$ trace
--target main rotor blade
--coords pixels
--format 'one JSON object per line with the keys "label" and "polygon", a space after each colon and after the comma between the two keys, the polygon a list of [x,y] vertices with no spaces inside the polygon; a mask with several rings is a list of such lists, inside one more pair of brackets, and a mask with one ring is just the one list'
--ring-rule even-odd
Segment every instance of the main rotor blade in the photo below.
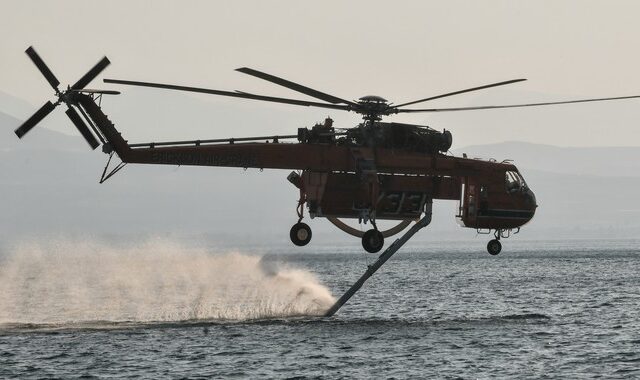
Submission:
{"label": "main rotor blade", "polygon": [[504,81],[472,88],[457,91],[443,94],[410,102],[401,104],[394,107],[399,108],[405,106],[427,101],[433,100],[450,96],[465,93],[483,89],[505,85],[519,82],[527,80],[525,79],[513,79],[515,80]]}
{"label": "main rotor blade", "polygon": [[94,94],[113,95],[118,95],[122,94],[118,91],[109,90],[93,89],[86,89],[82,88],[84,89],[79,89],[77,90],[73,89],[69,90],[72,92],[90,94]]}
{"label": "main rotor blade", "polygon": [[65,112],[93,150],[97,148],[100,145],[93,134],[91,132],[80,116],[73,108],[69,107],[66,112]]}
{"label": "main rotor blade", "polygon": [[241,92],[234,92],[217,90],[183,86],[156,83],[109,79],[104,79],[104,83],[109,83],[158,88],[168,89],[182,91],[194,92],[241,98],[265,101],[288,104],[303,106],[309,106],[334,109],[350,111],[352,107],[345,105],[339,105],[305,101],[292,99],[258,95]]}
{"label": "main rotor blade", "polygon": [[107,57],[105,56],[91,69],[72,86],[70,88],[76,90],[84,88],[88,84],[106,68],[110,63]]}
{"label": "main rotor blade", "polygon": [[40,57],[31,45],[25,52],[30,58],[52,87],[58,92],[58,86],[60,83],[58,80],[48,67]]}
{"label": "main rotor blade", "polygon": [[15,133],[20,139],[44,118],[55,109],[56,105],[49,101],[48,101],[18,128],[15,131]]}
{"label": "main rotor blade", "polygon": [[342,103],[357,107],[357,104],[350,101],[333,96],[293,82],[260,71],[245,67],[236,69],[235,70],[243,73],[254,76],[290,89],[327,102],[335,104]]}
{"label": "main rotor blade", "polygon": [[508,105],[488,106],[466,107],[449,108],[427,109],[397,109],[396,113],[432,112],[468,111],[471,110],[499,109],[504,108],[515,108],[526,107],[541,106],[567,104],[593,102],[640,98],[640,95],[636,95],[632,96],[599,98],[575,100],[554,102],[546,102],[536,103],[520,104]]}

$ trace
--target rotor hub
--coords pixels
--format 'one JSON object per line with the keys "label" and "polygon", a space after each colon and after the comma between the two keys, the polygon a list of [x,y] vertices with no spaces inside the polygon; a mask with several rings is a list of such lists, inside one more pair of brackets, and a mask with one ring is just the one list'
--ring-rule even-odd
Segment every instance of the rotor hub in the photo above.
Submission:
{"label": "rotor hub", "polygon": [[387,103],[389,102],[385,99],[379,96],[373,95],[369,95],[359,98],[360,103]]}
{"label": "rotor hub", "polygon": [[389,102],[385,99],[379,96],[375,95],[369,95],[359,98],[357,105],[359,107],[353,111],[362,114],[365,120],[376,121],[381,120],[381,116],[389,114],[391,108]]}

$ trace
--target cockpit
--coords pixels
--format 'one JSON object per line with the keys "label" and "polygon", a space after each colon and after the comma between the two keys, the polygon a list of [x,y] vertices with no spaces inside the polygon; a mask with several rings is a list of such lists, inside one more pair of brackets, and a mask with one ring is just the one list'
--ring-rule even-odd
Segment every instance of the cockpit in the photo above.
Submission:
{"label": "cockpit", "polygon": [[524,179],[520,173],[516,171],[505,171],[505,181],[506,189],[508,193],[512,193],[520,191],[524,191],[528,188],[526,183]]}

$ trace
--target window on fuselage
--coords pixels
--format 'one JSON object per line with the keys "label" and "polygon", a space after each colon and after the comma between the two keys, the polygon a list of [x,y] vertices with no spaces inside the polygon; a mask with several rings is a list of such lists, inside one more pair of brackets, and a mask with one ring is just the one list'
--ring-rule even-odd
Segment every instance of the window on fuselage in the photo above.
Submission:
{"label": "window on fuselage", "polygon": [[488,197],[488,191],[487,186],[482,185],[480,188],[480,198],[483,199],[487,199]]}

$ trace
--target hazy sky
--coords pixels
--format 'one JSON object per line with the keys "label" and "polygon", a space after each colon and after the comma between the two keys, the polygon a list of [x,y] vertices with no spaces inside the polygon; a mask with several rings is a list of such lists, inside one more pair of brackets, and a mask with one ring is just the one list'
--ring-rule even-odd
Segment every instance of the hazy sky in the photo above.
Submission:
{"label": "hazy sky", "polygon": [[[63,83],[73,83],[105,54],[113,62],[102,77],[155,81],[302,98],[289,91],[232,70],[247,65],[342,97],[354,98],[373,93],[398,103],[483,84],[523,77],[530,81],[433,102],[428,106],[462,106],[640,94],[640,52],[638,48],[640,1],[326,1],[316,2],[294,1],[66,1],[46,2],[1,0],[0,11],[0,90],[40,106],[53,93],[23,51],[32,44]],[[533,110],[480,111],[469,113],[399,116],[393,120],[426,123],[434,127],[453,130],[456,146],[514,140],[563,145],[640,145],[640,99],[616,103],[564,106]],[[201,95],[174,94],[170,96],[199,97],[217,107],[242,101],[247,112],[264,106],[298,119],[305,113],[286,105],[258,105],[253,101],[211,99]],[[335,115],[345,128],[359,120],[355,115]],[[152,125],[138,125],[137,134],[153,136]],[[232,133],[236,136],[258,134],[259,126]],[[201,137],[226,137],[229,132],[215,132]],[[324,110],[307,119],[295,121],[306,123],[328,112]],[[108,87],[99,80],[87,87]],[[189,124],[180,128],[189,133]]]}

